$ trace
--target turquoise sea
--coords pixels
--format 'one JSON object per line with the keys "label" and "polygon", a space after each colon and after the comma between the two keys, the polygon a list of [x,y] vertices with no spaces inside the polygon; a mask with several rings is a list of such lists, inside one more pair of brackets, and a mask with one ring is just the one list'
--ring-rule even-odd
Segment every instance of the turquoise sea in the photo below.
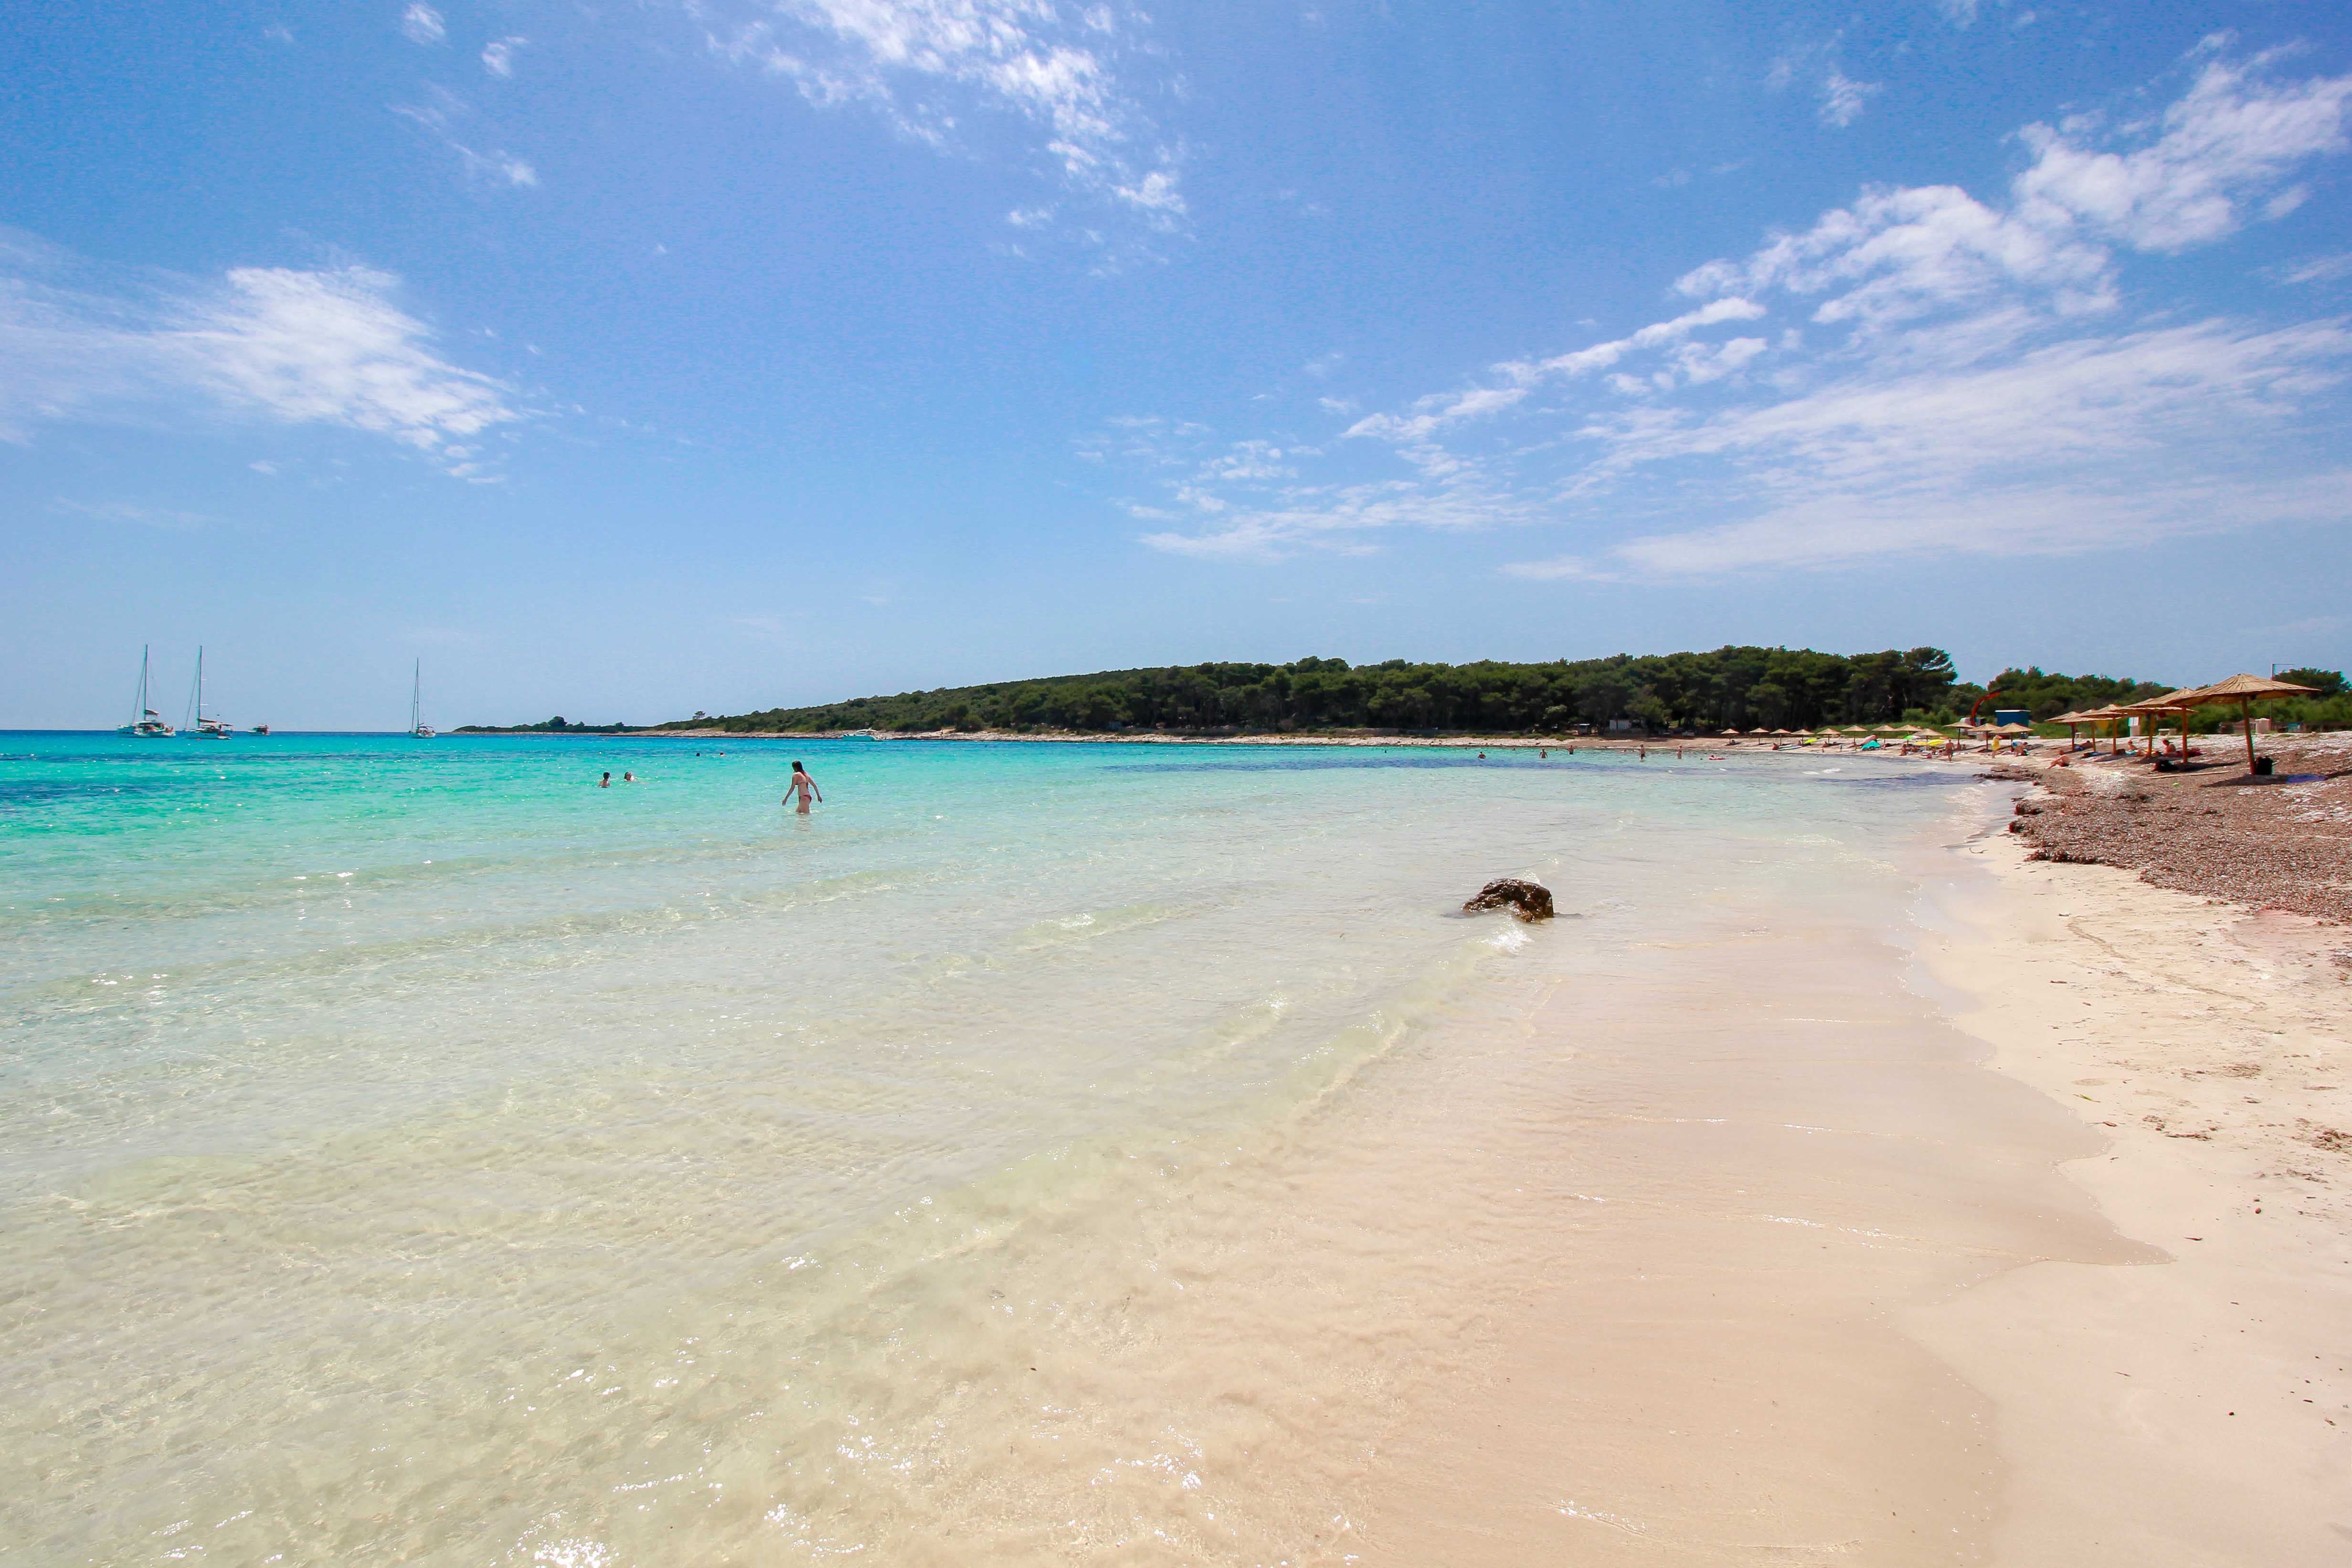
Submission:
{"label": "turquoise sea", "polygon": [[[1530,975],[1604,1002],[1610,965],[1704,925],[1895,895],[1874,846],[1927,834],[1951,808],[1952,781],[1878,763],[1354,748],[282,735],[216,741],[17,732],[0,735],[0,1563],[649,1563],[1348,1560],[1325,1540],[1414,1385],[1470,1344],[1372,1328],[1389,1264],[1335,1231],[1289,1224],[1316,1161],[1427,1109],[1395,1089],[1415,1057]],[[1543,928],[1457,912],[1481,882],[1508,873],[1546,880],[1565,917]],[[826,797],[807,818],[780,804],[795,756]]]}

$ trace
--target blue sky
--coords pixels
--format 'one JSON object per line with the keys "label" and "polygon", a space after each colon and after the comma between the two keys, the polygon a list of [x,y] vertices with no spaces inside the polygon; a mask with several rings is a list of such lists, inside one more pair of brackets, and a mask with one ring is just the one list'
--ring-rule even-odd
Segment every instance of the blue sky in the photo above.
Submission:
{"label": "blue sky", "polygon": [[1760,640],[1843,649],[1938,642],[1978,679],[2007,661],[2194,680],[2276,663],[2351,663],[2352,15],[2320,6],[1916,0],[1879,5],[1066,5],[1033,0],[641,0],[636,4],[175,4],[35,7],[0,36],[0,724],[100,726],[122,718],[144,642],[177,692],[201,641],[218,706],[237,722],[396,728],[416,657],[442,721],[661,718],[999,678],[1210,658],[1546,658]]}

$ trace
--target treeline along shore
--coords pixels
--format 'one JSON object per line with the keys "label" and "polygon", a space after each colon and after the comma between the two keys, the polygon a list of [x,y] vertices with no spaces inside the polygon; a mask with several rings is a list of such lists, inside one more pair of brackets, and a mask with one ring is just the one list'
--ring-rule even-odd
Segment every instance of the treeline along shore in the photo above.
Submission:
{"label": "treeline along shore", "polygon": [[[1948,654],[1934,647],[1847,655],[1781,647],[1727,647],[1711,651],[1542,662],[1415,663],[1397,658],[1367,666],[1312,656],[1285,664],[1226,662],[1099,672],[862,697],[824,704],[678,720],[649,727],[572,723],[560,717],[524,726],[466,726],[462,732],[782,734],[896,733],[1114,734],[1131,732],[1228,735],[1368,731],[1518,736],[1560,735],[1623,720],[1651,732],[1901,722],[1948,723],[1966,714],[1989,689],[1958,679]],[[2005,671],[1989,684],[2000,709],[2025,709],[2037,720],[2171,690],[2174,682],[2045,673],[2036,667]],[[2306,721],[2352,724],[2352,706],[2333,672],[2288,672],[2333,679]]]}
{"label": "treeline along shore", "polygon": [[1661,730],[1682,721],[1775,726],[1899,719],[1907,709],[1935,709],[1951,702],[1957,680],[1948,654],[1932,647],[1851,657],[1781,648],[1727,647],[1712,652],[1529,663],[1487,661],[1454,665],[1392,660],[1364,666],[1311,656],[1287,664],[1218,663],[1105,672],[861,698],[835,703],[687,721],[664,727],[783,732],[836,731],[1305,731],[1355,729],[1517,734],[1560,732],[1623,717]]}

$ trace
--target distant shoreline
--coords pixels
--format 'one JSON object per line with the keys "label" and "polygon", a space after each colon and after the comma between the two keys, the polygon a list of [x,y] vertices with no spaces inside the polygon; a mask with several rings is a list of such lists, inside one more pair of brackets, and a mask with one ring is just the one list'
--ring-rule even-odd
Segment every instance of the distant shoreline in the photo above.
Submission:
{"label": "distant shoreline", "polygon": [[[1196,731],[728,731],[698,729],[583,734],[583,738],[833,741],[861,738],[887,742],[919,742],[1255,746],[1336,746],[1382,748],[1564,750],[1573,748],[1733,751],[1751,754],[1779,750],[1824,754],[1827,747],[1799,748],[1791,739],[1597,735],[1566,737],[1288,732],[1224,734]],[[467,730],[464,734],[570,734],[575,731],[499,731]]]}

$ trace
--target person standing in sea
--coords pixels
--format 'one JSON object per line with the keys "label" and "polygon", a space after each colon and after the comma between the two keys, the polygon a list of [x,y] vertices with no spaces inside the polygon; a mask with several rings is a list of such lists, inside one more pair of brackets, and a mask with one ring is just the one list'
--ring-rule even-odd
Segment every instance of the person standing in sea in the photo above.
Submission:
{"label": "person standing in sea", "polygon": [[793,771],[785,801],[788,805],[797,796],[796,813],[803,815],[810,814],[812,798],[820,802],[823,798],[811,775],[806,773],[800,762],[796,760],[793,764]]}

